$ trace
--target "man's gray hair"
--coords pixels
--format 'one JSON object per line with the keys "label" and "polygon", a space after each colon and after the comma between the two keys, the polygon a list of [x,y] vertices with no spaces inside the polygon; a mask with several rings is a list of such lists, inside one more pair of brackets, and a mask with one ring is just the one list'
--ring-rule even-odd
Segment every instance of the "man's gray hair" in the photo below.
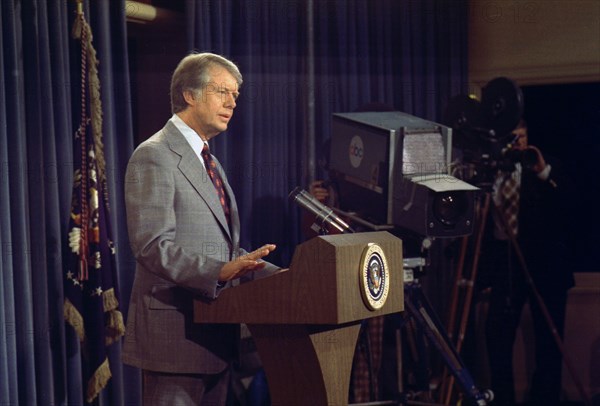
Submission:
{"label": "man's gray hair", "polygon": [[184,98],[184,92],[190,91],[199,96],[203,90],[211,80],[210,73],[210,68],[216,66],[220,66],[226,69],[236,80],[239,88],[243,81],[242,76],[237,66],[231,61],[219,55],[211,53],[192,53],[181,60],[174,72],[172,77],[170,90],[171,100],[171,107],[173,115],[186,109],[188,105]]}

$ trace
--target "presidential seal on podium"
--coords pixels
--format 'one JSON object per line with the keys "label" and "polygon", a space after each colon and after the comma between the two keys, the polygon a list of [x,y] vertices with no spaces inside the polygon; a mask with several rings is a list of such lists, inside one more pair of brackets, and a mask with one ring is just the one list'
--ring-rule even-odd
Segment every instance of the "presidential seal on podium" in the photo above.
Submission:
{"label": "presidential seal on podium", "polygon": [[370,243],[365,248],[361,257],[360,276],[360,290],[362,295],[363,301],[367,308],[373,311],[381,309],[385,303],[389,292],[389,283],[390,274],[386,258],[383,250],[378,244]]}

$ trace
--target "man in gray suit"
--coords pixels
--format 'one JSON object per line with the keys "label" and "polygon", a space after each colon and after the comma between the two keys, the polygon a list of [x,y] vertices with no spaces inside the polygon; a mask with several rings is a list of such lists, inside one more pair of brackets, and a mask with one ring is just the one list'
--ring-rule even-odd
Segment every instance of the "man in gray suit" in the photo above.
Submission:
{"label": "man in gray suit", "polygon": [[235,198],[220,164],[207,150],[209,139],[226,130],[235,108],[242,77],[236,65],[219,55],[204,53],[188,55],[180,62],[173,75],[171,85],[171,100],[173,115],[164,128],[145,141],[135,150],[128,164],[125,187],[128,228],[132,249],[137,261],[136,273],[130,302],[122,362],[143,369],[143,397],[145,405],[217,405],[225,403],[230,362],[236,353],[238,326],[198,324],[193,322],[193,299],[215,300],[221,291],[240,278],[251,279],[269,276],[281,269],[261,259],[276,248],[271,243],[249,253],[239,247],[240,223]]}

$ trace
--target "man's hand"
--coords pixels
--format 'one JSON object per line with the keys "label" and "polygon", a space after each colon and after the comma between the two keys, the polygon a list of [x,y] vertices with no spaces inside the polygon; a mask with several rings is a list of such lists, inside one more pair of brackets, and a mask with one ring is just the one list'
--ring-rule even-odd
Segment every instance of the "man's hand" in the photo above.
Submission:
{"label": "man's hand", "polygon": [[309,186],[309,193],[313,196],[319,201],[321,202],[325,202],[329,197],[329,192],[327,188],[323,187],[323,181],[321,180],[318,180],[311,182]]}
{"label": "man's hand", "polygon": [[266,244],[262,247],[225,264],[221,270],[219,276],[219,281],[222,282],[229,281],[241,277],[250,272],[262,269],[266,265],[261,259],[269,254],[277,248],[274,244]]}
{"label": "man's hand", "polygon": [[545,169],[546,165],[546,163],[542,154],[540,150],[536,147],[532,145],[530,145],[526,148],[529,150],[534,151],[534,152],[536,156],[535,163],[534,161],[530,167],[530,168],[533,172],[537,174],[541,172]]}

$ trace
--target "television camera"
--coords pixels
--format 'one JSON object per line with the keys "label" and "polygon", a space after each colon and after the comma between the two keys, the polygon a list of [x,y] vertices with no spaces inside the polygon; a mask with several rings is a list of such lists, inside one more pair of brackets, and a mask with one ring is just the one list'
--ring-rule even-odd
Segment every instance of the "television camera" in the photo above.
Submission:
{"label": "television camera", "polygon": [[453,173],[462,179],[483,189],[489,189],[498,171],[511,172],[514,168],[515,163],[519,162],[526,168],[531,167],[537,160],[537,154],[531,149],[520,150],[514,147],[516,140],[511,133],[517,126],[522,117],[524,108],[524,100],[522,91],[512,80],[504,77],[500,77],[492,80],[483,87],[481,102],[472,97],[465,95],[458,95],[451,99],[445,112],[443,122],[454,130],[455,137],[454,146],[459,164],[454,166]]}
{"label": "television camera", "polygon": [[332,115],[332,130],[329,165],[329,175],[331,183],[338,195],[339,210],[345,216],[372,229],[391,228],[404,230],[425,237],[453,237],[470,234],[472,230],[474,210],[474,198],[477,188],[455,177],[450,174],[452,135],[451,128],[398,111],[376,112],[338,113]]}

